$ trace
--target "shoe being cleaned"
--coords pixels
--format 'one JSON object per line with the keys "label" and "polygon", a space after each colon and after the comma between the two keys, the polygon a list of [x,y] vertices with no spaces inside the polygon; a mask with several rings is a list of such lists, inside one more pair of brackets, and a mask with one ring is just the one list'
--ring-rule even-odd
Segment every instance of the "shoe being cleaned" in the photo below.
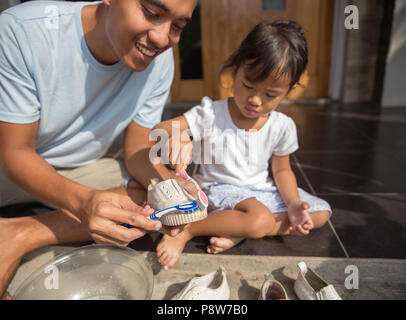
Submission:
{"label": "shoe being cleaned", "polygon": [[207,202],[201,201],[208,199],[202,197],[201,193],[205,196],[203,192],[198,188],[198,201],[183,188],[180,185],[176,179],[170,179],[160,182],[154,179],[152,179],[148,189],[147,201],[150,206],[157,211],[148,217],[153,220],[159,219],[163,225],[172,226],[182,225],[201,220],[207,217]]}

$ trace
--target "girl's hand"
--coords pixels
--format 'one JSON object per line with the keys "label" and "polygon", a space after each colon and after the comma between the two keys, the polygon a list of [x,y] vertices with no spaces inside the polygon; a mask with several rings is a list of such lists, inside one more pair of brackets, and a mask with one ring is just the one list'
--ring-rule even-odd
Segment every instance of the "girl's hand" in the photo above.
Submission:
{"label": "girl's hand", "polygon": [[291,225],[289,229],[290,233],[294,235],[308,235],[314,226],[313,222],[308,211],[310,205],[306,202],[300,202],[296,203],[293,203],[288,206],[288,215]]}
{"label": "girl's hand", "polygon": [[171,136],[168,140],[166,146],[168,153],[169,163],[175,170],[178,176],[180,175],[182,170],[186,170],[192,159],[193,153],[193,149],[192,142],[188,134],[182,134],[182,138]]}

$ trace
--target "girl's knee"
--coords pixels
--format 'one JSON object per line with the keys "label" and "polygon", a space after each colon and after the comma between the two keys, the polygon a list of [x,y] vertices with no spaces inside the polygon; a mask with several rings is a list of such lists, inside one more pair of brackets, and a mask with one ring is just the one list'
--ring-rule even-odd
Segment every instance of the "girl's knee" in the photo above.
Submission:
{"label": "girl's knee", "polygon": [[311,213],[311,217],[315,226],[315,228],[319,228],[325,225],[329,219],[331,214],[330,211],[317,211],[319,212],[315,212]]}
{"label": "girl's knee", "polygon": [[248,224],[247,222],[247,228],[246,232],[247,232],[246,238],[257,239],[262,238],[270,233],[274,227],[275,223],[274,215],[266,208],[260,208],[254,212],[250,213],[250,219]]}

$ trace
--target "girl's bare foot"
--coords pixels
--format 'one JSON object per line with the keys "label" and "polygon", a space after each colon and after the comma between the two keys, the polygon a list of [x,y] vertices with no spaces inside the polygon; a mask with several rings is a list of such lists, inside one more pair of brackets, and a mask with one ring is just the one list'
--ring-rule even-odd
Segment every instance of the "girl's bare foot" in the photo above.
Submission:
{"label": "girl's bare foot", "polygon": [[206,248],[207,253],[216,254],[223,252],[233,247],[239,243],[244,239],[242,238],[235,238],[215,237],[211,237],[210,240],[210,245]]}
{"label": "girl's bare foot", "polygon": [[14,297],[12,296],[6,291],[4,295],[2,296],[4,297],[0,297],[0,300],[14,300]]}
{"label": "girl's bare foot", "polygon": [[289,230],[291,234],[304,235],[308,235],[310,231],[315,227],[309,213],[308,209],[310,209],[310,205],[305,202],[300,203],[291,204],[288,208],[288,216],[291,226]]}
{"label": "girl's bare foot", "polygon": [[165,270],[168,270],[174,266],[179,258],[187,242],[191,238],[188,231],[188,229],[186,226],[185,229],[174,237],[164,234],[161,240],[156,249],[158,260]]}

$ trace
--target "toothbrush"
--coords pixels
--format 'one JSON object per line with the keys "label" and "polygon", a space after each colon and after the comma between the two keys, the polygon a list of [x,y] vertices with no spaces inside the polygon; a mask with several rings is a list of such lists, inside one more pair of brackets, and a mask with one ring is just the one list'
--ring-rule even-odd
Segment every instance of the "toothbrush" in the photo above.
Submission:
{"label": "toothbrush", "polygon": [[[198,211],[199,209],[198,205],[196,201],[191,201],[193,202],[187,202],[183,204],[167,208],[153,213],[147,217],[148,219],[153,220],[158,220],[164,215],[173,212],[177,211],[181,211],[184,214],[189,214]],[[133,228],[135,227],[129,224],[123,223],[121,225],[127,228]]]}
{"label": "toothbrush", "polygon": [[208,201],[207,197],[200,187],[198,183],[192,178],[188,175],[185,169],[182,169],[180,173],[183,179],[194,184],[194,185],[198,191],[198,199],[197,199],[200,206],[199,207],[203,208],[207,208],[208,206]]}

